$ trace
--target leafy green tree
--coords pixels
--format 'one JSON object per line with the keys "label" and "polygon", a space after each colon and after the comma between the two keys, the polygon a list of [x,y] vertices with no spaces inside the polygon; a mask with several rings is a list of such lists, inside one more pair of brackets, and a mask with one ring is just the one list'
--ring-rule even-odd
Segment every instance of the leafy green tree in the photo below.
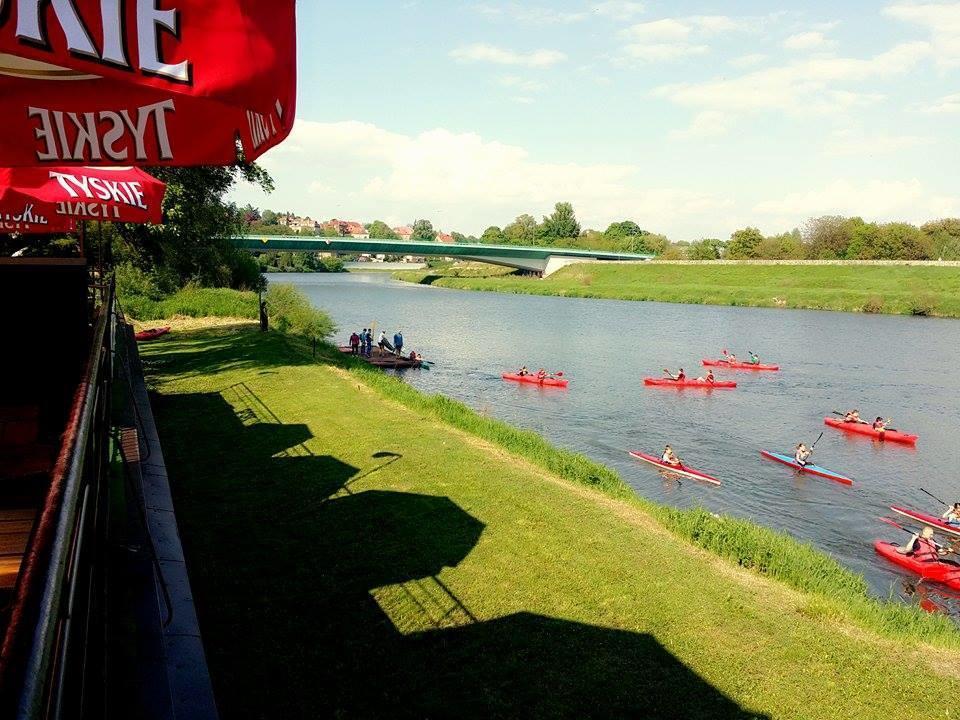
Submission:
{"label": "leafy green tree", "polygon": [[480,242],[486,244],[501,244],[505,242],[505,238],[502,229],[496,226],[489,226],[483,233],[480,239]]}
{"label": "leafy green tree", "polygon": [[825,216],[811,219],[806,223],[803,229],[803,238],[807,248],[807,256],[811,259],[841,259],[846,257],[851,238],[851,233],[858,221],[863,222],[857,218],[849,219],[839,216]]}
{"label": "leafy green tree", "polygon": [[502,232],[507,242],[513,244],[532,244],[536,242],[538,228],[537,223],[534,217],[528,214],[522,214],[516,218],[514,222],[504,228]]}
{"label": "leafy green tree", "polygon": [[273,211],[268,209],[263,211],[261,215],[260,220],[263,225],[278,225],[278,215]]}
{"label": "leafy green tree", "polygon": [[451,235],[455,243],[467,243],[468,241],[466,236],[461,233],[452,230]]}
{"label": "leafy green tree", "polygon": [[727,245],[727,257],[730,259],[753,259],[759,257],[761,245],[764,240],[763,234],[756,227],[749,227],[732,232],[731,238]]}
{"label": "leafy green tree", "polygon": [[554,245],[560,240],[576,238],[580,235],[581,228],[576,218],[572,204],[565,202],[558,202],[555,206],[554,212],[549,216],[544,217],[543,221],[538,230],[538,238],[546,244]]}
{"label": "leafy green tree", "polygon": [[724,244],[722,240],[706,238],[692,243],[688,249],[687,254],[689,259],[694,260],[716,260],[720,258]]}
{"label": "leafy green tree", "polygon": [[425,219],[421,219],[414,222],[412,228],[413,232],[411,238],[412,241],[421,242],[432,242],[436,240],[437,234],[430,221]]}
{"label": "leafy green tree", "polygon": [[880,249],[879,257],[883,259],[906,260],[922,260],[931,258],[932,243],[929,237],[914,225],[906,223],[889,223],[881,226]]}
{"label": "leafy green tree", "polygon": [[168,185],[163,206],[166,223],[156,226],[134,225],[117,225],[112,228],[119,236],[115,246],[118,262],[129,262],[146,271],[162,271],[176,277],[179,284],[195,282],[201,285],[219,287],[247,285],[251,264],[232,245],[231,238],[241,235],[247,227],[242,211],[233,203],[225,198],[240,179],[252,182],[268,192],[273,190],[273,182],[269,175],[256,165],[235,167],[194,167],[180,168],[162,167],[152,168],[149,172]]}
{"label": "leafy green tree", "polygon": [[629,237],[636,237],[650,234],[649,232],[642,229],[633,221],[627,220],[625,221],[612,223],[603,234],[612,239],[619,239]]}
{"label": "leafy green tree", "polygon": [[367,229],[371,239],[381,239],[398,240],[399,237],[385,222],[377,220],[371,223]]}
{"label": "leafy green tree", "polygon": [[758,257],[765,259],[794,260],[805,259],[806,251],[799,230],[795,230],[787,233],[764,238],[759,249]]}
{"label": "leafy green tree", "polygon": [[952,260],[960,260],[960,218],[946,218],[926,223],[921,227],[921,231],[930,239],[931,257],[935,259]]}
{"label": "leafy green tree", "polygon": [[848,228],[850,239],[846,252],[846,259],[880,259],[884,251],[882,247],[882,232],[880,226],[875,223],[867,223],[859,218],[854,218],[849,221]]}

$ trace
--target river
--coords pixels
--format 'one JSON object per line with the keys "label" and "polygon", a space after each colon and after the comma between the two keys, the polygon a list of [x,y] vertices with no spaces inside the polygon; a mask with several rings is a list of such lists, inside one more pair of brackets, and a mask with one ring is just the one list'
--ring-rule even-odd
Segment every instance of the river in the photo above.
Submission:
{"label": "river", "polygon": [[[943,509],[919,490],[920,486],[948,501],[959,499],[960,377],[956,367],[960,338],[960,320],[510,295],[459,291],[400,283],[381,273],[338,275],[286,275],[282,280],[298,285],[316,305],[329,311],[340,328],[338,339],[344,345],[351,331],[376,324],[377,331],[403,329],[406,350],[415,349],[437,364],[429,371],[407,371],[403,378],[421,390],[447,395],[514,425],[539,432],[558,445],[582,453],[617,470],[640,496],[682,507],[698,506],[750,519],[813,543],[865,577],[879,596],[902,592],[903,575],[875,555],[871,543],[878,537],[904,542],[907,535],[878,521],[894,503],[938,513]],[[691,377],[702,373],[700,358],[719,356],[722,347],[744,356],[748,349],[783,367],[781,373],[719,372],[740,382],[738,389],[708,391],[644,388],[641,377],[682,366]],[[857,406],[865,417],[893,416],[895,427],[921,435],[917,448],[876,442],[823,426],[824,415]],[[723,480],[721,488],[669,480],[626,455],[631,448],[657,454],[669,442],[688,464]],[[823,432],[815,453],[816,462],[856,480],[853,487],[793,473],[789,468],[760,458],[761,448],[789,453],[799,441],[812,442]],[[564,371],[571,380],[569,390],[545,389],[501,381],[500,372],[524,366]],[[945,591],[946,602],[956,613],[960,603]]]}

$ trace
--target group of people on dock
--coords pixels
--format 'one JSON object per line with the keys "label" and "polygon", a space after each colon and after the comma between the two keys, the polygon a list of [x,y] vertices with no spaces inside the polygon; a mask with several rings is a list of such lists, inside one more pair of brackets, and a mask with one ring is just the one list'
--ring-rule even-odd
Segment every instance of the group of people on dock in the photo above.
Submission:
{"label": "group of people on dock", "polygon": [[[360,333],[355,332],[350,335],[349,342],[352,354],[368,357],[372,357],[373,339],[373,330],[369,328],[363,328]],[[402,331],[398,330],[393,337],[393,344],[389,342],[385,331],[381,330],[377,343],[378,348],[381,355],[388,351],[399,357],[402,355],[404,341]]]}

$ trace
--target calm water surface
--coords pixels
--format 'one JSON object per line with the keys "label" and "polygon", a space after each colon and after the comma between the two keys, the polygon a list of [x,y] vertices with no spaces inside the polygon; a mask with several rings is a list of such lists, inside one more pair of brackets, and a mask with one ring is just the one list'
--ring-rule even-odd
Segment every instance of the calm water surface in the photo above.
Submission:
{"label": "calm water surface", "polygon": [[[343,345],[351,332],[376,322],[377,331],[403,329],[406,350],[415,349],[437,363],[431,371],[407,371],[404,379],[424,391],[443,393],[517,426],[540,432],[557,444],[616,468],[640,495],[680,507],[698,506],[750,519],[810,541],[866,577],[878,595],[901,594],[904,576],[875,556],[871,543],[877,536],[902,542],[907,535],[876,520],[895,503],[939,513],[942,509],[919,490],[921,486],[948,501],[959,499],[960,375],[957,369],[960,321],[889,316],[503,295],[408,285],[372,274],[284,276],[335,317]],[[644,388],[641,377],[683,366],[691,377],[701,373],[700,358],[717,356],[723,347],[742,355],[749,349],[784,368],[780,373],[718,372],[718,376],[735,376],[739,389],[708,391]],[[921,435],[917,448],[882,444],[824,427],[824,415],[857,406],[864,416],[892,416],[896,427]],[[689,465],[721,478],[719,489],[684,480],[682,487],[628,457],[630,448],[657,453],[669,442]],[[855,480],[852,489],[822,479],[796,476],[789,468],[760,459],[759,449],[790,452],[797,442],[817,440],[816,461]],[[564,371],[571,380],[569,390],[545,389],[501,381],[499,373],[525,365]],[[960,607],[956,597],[945,597],[954,612]]]}

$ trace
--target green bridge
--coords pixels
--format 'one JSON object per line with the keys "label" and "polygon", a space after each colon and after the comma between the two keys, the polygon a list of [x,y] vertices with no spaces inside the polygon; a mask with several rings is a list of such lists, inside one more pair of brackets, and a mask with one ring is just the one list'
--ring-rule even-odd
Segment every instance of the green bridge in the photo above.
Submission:
{"label": "green bridge", "polygon": [[511,267],[547,276],[567,265],[575,263],[603,261],[608,262],[640,262],[652,259],[652,255],[635,254],[538,246],[526,246],[423,242],[332,237],[275,236],[252,235],[233,239],[236,247],[254,252],[286,251],[293,252],[324,252],[340,254],[371,254],[451,257]]}

